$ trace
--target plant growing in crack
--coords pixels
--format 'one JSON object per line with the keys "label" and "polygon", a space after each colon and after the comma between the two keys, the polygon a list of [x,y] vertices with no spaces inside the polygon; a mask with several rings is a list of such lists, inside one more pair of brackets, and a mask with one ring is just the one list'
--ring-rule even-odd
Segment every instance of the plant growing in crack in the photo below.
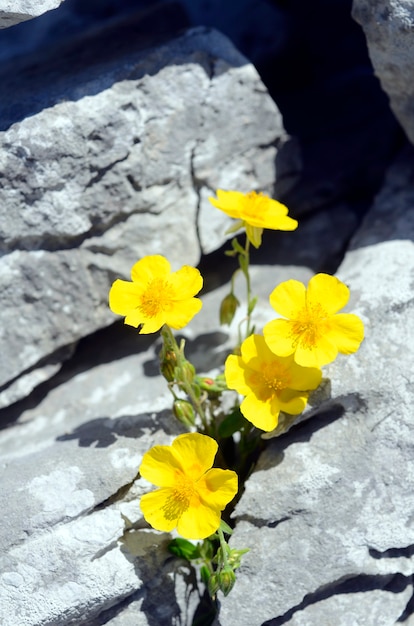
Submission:
{"label": "plant growing in crack", "polygon": [[[270,295],[270,303],[279,316],[265,325],[262,333],[258,333],[252,320],[257,299],[252,293],[250,274],[250,246],[260,248],[264,229],[294,231],[298,222],[290,217],[285,206],[261,193],[218,190],[211,203],[237,221],[227,233],[245,232],[244,246],[234,237],[227,255],[237,257],[239,267],[232,277],[230,290],[221,303],[219,315],[222,324],[232,324],[240,302],[235,293],[235,274],[241,273],[246,283],[246,313],[238,327],[238,343],[223,365],[223,370],[213,377],[199,375],[186,357],[184,340],[178,343],[173,331],[184,328],[202,308],[202,301],[198,296],[204,281],[198,269],[186,265],[174,272],[165,256],[155,255],[143,257],[131,269],[131,281],[117,279],[110,289],[109,304],[112,311],[125,317],[125,322],[144,334],[161,332],[160,370],[172,395],[172,414],[190,431],[177,437],[170,446],[156,445],[144,455],[140,468],[140,476],[157,487],[142,497],[140,503],[144,518],[154,529],[166,532],[176,531],[180,536],[170,542],[172,554],[199,564],[201,577],[213,600],[219,591],[227,596],[236,581],[235,573],[247,548],[235,549],[230,547],[226,538],[232,534],[231,513],[249,475],[264,445],[263,430],[267,438],[284,433],[305,409],[310,394],[322,381],[322,366],[333,361],[339,353],[350,354],[357,351],[364,337],[363,323],[356,315],[338,312],[348,303],[349,288],[336,277],[321,273],[312,277],[307,286],[296,280],[289,280],[277,285]],[[226,410],[222,401],[223,393],[234,390],[234,401],[231,410]]]}

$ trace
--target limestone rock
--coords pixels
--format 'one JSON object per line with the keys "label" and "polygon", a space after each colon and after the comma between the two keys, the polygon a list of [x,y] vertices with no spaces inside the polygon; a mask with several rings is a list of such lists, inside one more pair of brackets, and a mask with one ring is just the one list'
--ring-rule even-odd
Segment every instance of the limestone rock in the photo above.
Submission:
{"label": "limestone rock", "polygon": [[[412,524],[411,494],[414,487],[412,389],[409,380],[414,354],[411,338],[414,331],[412,276],[414,264],[414,224],[412,216],[413,178],[413,156],[411,152],[402,157],[390,171],[383,189],[354,239],[338,272],[339,277],[350,285],[352,297],[350,309],[362,317],[366,326],[366,337],[358,353],[338,360],[324,369],[331,382],[331,399],[322,404],[314,417],[292,429],[287,435],[273,441],[262,456],[235,511],[236,529],[232,539],[234,547],[251,546],[232,593],[223,601],[218,623],[227,626],[327,623],[327,615],[332,615],[339,624],[382,624],[407,623],[411,612],[414,531]],[[344,594],[353,599],[351,615]]]}
{"label": "limestone rock", "polygon": [[[203,613],[203,591],[192,568],[169,559],[166,547],[169,536],[149,530],[143,522],[139,508],[139,497],[148,487],[142,480],[133,483],[142,456],[152,445],[169,443],[181,430],[171,417],[171,397],[159,372],[158,361],[159,341],[150,336],[145,337],[119,322],[81,341],[72,357],[55,376],[25,401],[0,411],[1,423],[10,426],[0,431],[1,482],[5,487],[0,494],[0,504],[7,513],[0,537],[0,615],[4,626],[37,626],[41,621],[63,625],[75,622],[99,626],[106,623],[116,626],[132,624],[165,626],[175,622],[189,626],[197,612]],[[252,288],[259,298],[254,318],[259,328],[275,315],[268,302],[268,296],[278,282],[291,278],[308,281],[317,262],[335,258],[356,225],[344,207],[341,214],[314,215],[294,233],[264,233],[263,253],[272,259],[273,265],[252,265]],[[245,313],[241,308],[231,328],[218,326],[218,305],[229,289],[229,282],[221,284],[211,266],[205,271],[207,292],[203,296],[203,309],[182,333],[186,339],[186,353],[200,373],[218,370],[237,339],[237,328]],[[236,289],[243,306],[244,286],[240,276],[236,280]],[[222,283],[225,258],[221,256],[217,262]],[[340,222],[342,242],[334,239]],[[21,599],[24,594],[30,597],[31,607]],[[251,260],[265,261],[258,252]],[[321,256],[321,240],[327,243]]]}
{"label": "limestone rock", "polygon": [[414,54],[414,37],[413,33],[414,19],[414,6],[409,0],[378,0],[374,2],[367,0],[353,0],[353,16],[363,27],[366,37],[370,56],[376,73],[384,90],[389,96],[392,109],[411,142],[414,143],[414,118],[412,113],[414,96],[414,89],[411,78],[412,59]]}
{"label": "limestone rock", "polygon": [[87,48],[64,49],[62,55],[43,64],[20,68],[27,78],[24,87],[16,85],[14,64],[3,72],[10,107],[3,110],[0,138],[1,186],[0,190],[1,258],[0,265],[3,357],[0,369],[0,384],[5,392],[1,405],[19,397],[19,388],[6,389],[23,372],[26,378],[25,390],[48,373],[43,368],[62,349],[115,319],[107,307],[108,288],[115,277],[127,277],[132,263],[146,254],[164,253],[174,265],[199,262],[201,252],[210,252],[222,244],[228,218],[211,207],[207,197],[218,187],[243,189],[270,189],[275,178],[275,143],[284,135],[280,115],[252,66],[220,34],[199,28],[159,47],[146,50],[111,50],[102,58],[109,34],[84,42]]}
{"label": "limestone rock", "polygon": [[63,0],[2,0],[0,7],[0,29],[9,27],[19,23],[36,17],[48,11],[55,9],[60,6]]}

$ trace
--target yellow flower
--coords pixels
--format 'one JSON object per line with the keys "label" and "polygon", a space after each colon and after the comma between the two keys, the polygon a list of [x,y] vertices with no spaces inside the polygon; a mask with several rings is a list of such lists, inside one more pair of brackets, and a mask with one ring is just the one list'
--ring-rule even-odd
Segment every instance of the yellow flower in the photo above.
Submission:
{"label": "yellow flower", "polygon": [[198,270],[190,266],[184,266],[178,271],[171,273],[170,265],[166,258],[160,255],[142,257],[132,268],[131,273],[132,282],[124,281],[119,279],[114,282],[109,293],[109,306],[114,313],[125,316],[125,323],[136,328],[142,324],[140,332],[146,334],[156,332],[165,324],[175,329],[182,329],[202,307],[201,299],[193,297],[202,289],[203,280]]}
{"label": "yellow flower", "polygon": [[245,226],[247,238],[257,248],[261,245],[262,233],[264,228],[273,230],[292,231],[297,228],[298,222],[287,216],[289,210],[286,206],[262,193],[258,193],[254,191],[245,194],[237,191],[225,191],[220,189],[216,191],[217,199],[210,197],[209,200],[214,206],[238,221],[228,232],[234,232]]}
{"label": "yellow flower", "polygon": [[337,278],[320,272],[310,279],[307,289],[303,283],[295,280],[289,280],[278,285],[270,295],[270,303],[277,313],[289,319],[276,319],[265,325],[263,332],[269,347],[277,354],[283,356],[294,354],[295,361],[302,366],[320,367],[334,360],[339,353],[348,354],[356,352],[364,336],[363,322],[355,314],[336,313],[347,304],[350,295],[348,287]]}
{"label": "yellow flower", "polygon": [[305,368],[298,365],[294,362],[293,356],[283,357],[276,356],[270,349],[261,335],[250,335],[241,346],[241,356],[230,355],[227,359],[225,365],[225,374],[227,385],[230,389],[234,389],[245,397],[240,407],[242,413],[254,426],[265,431],[272,431],[277,427],[280,410],[292,415],[300,414],[306,406],[309,391],[316,388],[321,383],[321,370],[314,368]]}
{"label": "yellow flower", "polygon": [[144,455],[140,469],[141,476],[160,488],[141,497],[140,506],[146,521],[157,530],[168,532],[176,528],[179,534],[188,539],[202,539],[212,534],[218,529],[221,519],[221,512],[237,493],[238,485],[237,475],[234,471],[211,468],[218,448],[217,442],[208,436],[197,433],[179,435],[170,446],[155,446]]}

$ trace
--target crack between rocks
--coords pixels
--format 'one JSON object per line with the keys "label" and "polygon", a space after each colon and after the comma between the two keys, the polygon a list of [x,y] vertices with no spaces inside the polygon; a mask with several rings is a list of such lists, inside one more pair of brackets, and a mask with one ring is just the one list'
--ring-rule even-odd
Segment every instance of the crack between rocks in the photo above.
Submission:
{"label": "crack between rocks", "polygon": [[[287,611],[282,615],[263,622],[261,626],[282,626],[289,623],[292,617],[297,613],[306,609],[306,608],[336,595],[365,592],[380,590],[395,593],[400,593],[406,589],[412,582],[412,576],[406,576],[398,572],[383,575],[381,574],[376,575],[364,574],[360,574],[347,576],[322,586],[313,592],[306,595],[301,602]],[[406,608],[397,621],[402,622],[408,607],[409,602]]]}
{"label": "crack between rocks", "polygon": [[116,165],[125,161],[129,158],[130,152],[128,151],[126,155],[117,159],[106,166],[102,168],[98,168],[95,174],[93,175],[85,186],[85,190],[90,188],[100,181],[105,175],[109,171]]}
{"label": "crack between rocks", "polygon": [[196,175],[194,163],[196,150],[198,143],[197,141],[196,144],[192,147],[190,155],[190,174],[194,191],[195,191],[197,198],[196,210],[195,219],[195,223],[196,235],[201,255],[203,254],[203,247],[201,237],[200,221],[201,207],[201,191],[203,184],[201,180]]}

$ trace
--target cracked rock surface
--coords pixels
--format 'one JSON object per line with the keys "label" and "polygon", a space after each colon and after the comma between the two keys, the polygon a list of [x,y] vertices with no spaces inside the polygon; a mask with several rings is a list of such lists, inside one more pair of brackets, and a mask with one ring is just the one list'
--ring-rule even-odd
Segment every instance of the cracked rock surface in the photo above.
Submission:
{"label": "cracked rock surface", "polygon": [[[250,546],[232,593],[223,601],[218,623],[224,626],[270,626],[338,623],[344,626],[409,624],[412,617],[414,534],[412,496],[414,486],[414,469],[411,371],[414,356],[413,337],[413,302],[414,224],[412,216],[413,181],[413,157],[411,149],[391,169],[382,191],[353,240],[337,275],[352,288],[351,310],[361,316],[365,323],[367,337],[356,355],[340,358],[324,369],[331,382],[331,399],[322,403],[311,418],[272,442],[263,454],[234,513],[236,528],[231,542],[234,547]],[[247,597],[255,598],[253,603],[244,602]]]}
{"label": "cracked rock surface", "polygon": [[[142,51],[118,51],[118,57],[95,61],[93,45],[98,46],[95,40],[84,42],[93,48],[86,54],[78,46],[58,52],[64,56],[48,57],[48,63],[20,68],[26,79],[24,87],[15,84],[15,68],[2,70],[9,95],[10,109],[3,110],[0,138],[0,230],[1,248],[0,273],[1,331],[5,339],[0,370],[0,403],[3,407],[26,395],[33,387],[56,371],[62,350],[88,334],[111,323],[113,316],[107,306],[107,291],[115,277],[128,278],[131,265],[145,254],[166,253],[172,264],[197,264],[202,253],[211,252],[222,244],[227,217],[216,210],[212,215],[207,197],[218,187],[267,190],[274,180],[276,144],[284,135],[280,115],[255,71],[223,35],[203,29],[196,29],[162,46]],[[27,117],[18,120],[22,109]]]}
{"label": "cracked rock surface", "polygon": [[[0,491],[0,504],[7,513],[7,522],[0,537],[0,621],[4,626],[85,623],[94,626],[167,626],[171,624],[190,625],[195,615],[203,611],[203,594],[193,569],[170,558],[165,548],[171,536],[150,530],[141,518],[139,496],[150,487],[141,480],[133,483],[143,454],[153,445],[169,443],[181,430],[171,415],[171,398],[158,369],[159,341],[150,336],[138,336],[136,331],[119,322],[81,341],[75,353],[59,371],[26,399],[0,412],[3,426],[10,424],[0,434],[1,479],[5,488]],[[315,215],[295,233],[265,233],[267,256],[273,259],[272,265],[257,265],[252,268],[253,291],[260,297],[255,320],[261,326],[274,316],[267,297],[278,282],[292,277],[307,282],[317,265],[321,238],[329,242],[325,249],[326,256],[334,259],[356,226],[344,208],[341,228],[342,246],[335,236],[340,212]],[[237,324],[245,314],[242,309],[231,329],[218,326],[218,305],[228,291],[229,283],[217,286],[217,277],[210,267],[205,280],[210,290],[203,295],[203,308],[184,331],[188,356],[200,372],[217,371],[237,339]],[[242,301],[244,292],[243,283],[238,280],[236,287]],[[222,275],[224,259],[220,254],[217,270]]]}

